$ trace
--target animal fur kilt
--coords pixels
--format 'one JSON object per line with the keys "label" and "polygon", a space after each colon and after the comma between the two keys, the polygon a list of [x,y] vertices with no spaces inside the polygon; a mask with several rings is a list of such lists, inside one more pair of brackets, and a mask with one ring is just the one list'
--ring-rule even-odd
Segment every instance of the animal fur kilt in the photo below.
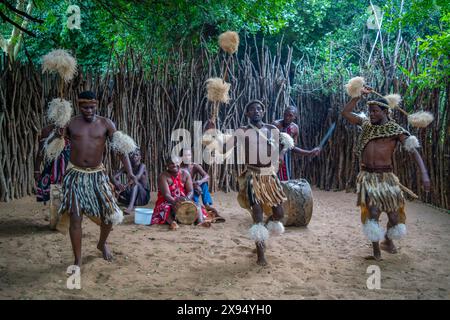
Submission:
{"label": "animal fur kilt", "polygon": [[265,210],[279,205],[287,199],[279,179],[273,167],[256,167],[248,165],[246,170],[238,177],[239,187],[238,202],[242,208],[250,210],[255,204],[260,204]]}
{"label": "animal fur kilt", "polygon": [[76,206],[78,214],[84,214],[99,225],[102,222],[115,225],[121,223],[123,219],[123,214],[117,203],[107,174],[103,164],[94,168],[80,168],[70,163],[66,171],[63,182],[63,195],[61,205],[59,209],[59,214],[68,217],[72,206]]}
{"label": "animal fur kilt", "polygon": [[357,192],[358,196],[357,203],[361,210],[361,220],[364,225],[369,217],[369,207],[374,206],[383,212],[398,212],[399,216],[399,223],[404,224],[406,219],[405,210],[405,201],[402,190],[402,186],[399,181],[398,177],[390,171],[384,172],[372,172],[362,169],[358,175],[357,180]]}

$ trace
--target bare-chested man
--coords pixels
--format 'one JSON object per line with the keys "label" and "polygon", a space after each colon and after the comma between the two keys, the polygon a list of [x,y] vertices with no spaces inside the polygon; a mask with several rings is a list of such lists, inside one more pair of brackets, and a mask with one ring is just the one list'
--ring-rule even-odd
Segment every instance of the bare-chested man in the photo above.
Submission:
{"label": "bare-chested man", "polygon": [[[291,179],[292,175],[292,169],[291,154],[294,153],[304,156],[309,156],[313,157],[319,155],[321,150],[319,147],[317,147],[311,150],[306,150],[296,147],[295,148],[285,153],[279,164],[278,176],[281,181],[286,181]],[[280,131],[289,134],[293,139],[296,146],[298,145],[299,129],[298,125],[293,122],[297,119],[298,111],[295,106],[288,106],[284,112],[283,119],[275,120],[273,123]]]}
{"label": "bare-chested man", "polygon": [[[276,151],[280,150],[279,142],[274,140],[277,135],[279,140],[279,131],[274,125],[266,124],[262,121],[265,110],[264,104],[258,100],[253,100],[248,103],[245,108],[246,115],[249,120],[249,125],[241,127],[236,131],[235,135],[241,135],[237,132],[243,132],[245,139],[245,151],[244,153],[246,168],[245,172],[239,177],[239,191],[238,200],[241,206],[251,210],[254,223],[250,230],[250,237],[256,242],[257,264],[263,266],[267,264],[265,257],[265,242],[269,236],[269,231],[277,236],[284,232],[284,228],[281,220],[284,215],[282,203],[286,198],[279,180],[276,174],[276,169],[278,156],[273,154],[274,149]],[[266,227],[264,224],[264,216],[263,207],[271,209],[271,218]]]}
{"label": "bare-chested man", "polygon": [[[401,238],[406,234],[405,219],[405,202],[402,190],[408,191],[400,183],[398,179],[393,172],[392,159],[397,143],[401,142],[407,151],[411,152],[422,174],[422,182],[425,190],[429,192],[430,184],[429,177],[421,156],[416,149],[418,145],[417,139],[390,118],[388,101],[384,99],[379,99],[368,101],[369,120],[363,118],[352,112],[360,97],[351,99],[342,111],[342,115],[351,123],[362,127],[362,132],[357,148],[360,158],[361,169],[357,179],[358,204],[361,209],[361,217],[364,232],[373,245],[373,255],[369,259],[381,260],[380,241],[384,240],[381,244],[381,249],[391,253],[397,253],[396,248],[392,240]],[[388,216],[387,233],[379,226],[378,220],[381,212],[386,212]],[[362,94],[368,94],[373,90],[368,87],[362,88]]]}
{"label": "bare-chested man", "polygon": [[[96,111],[98,102],[94,93],[86,90],[78,95],[78,103],[81,114],[72,118],[62,134],[70,140],[71,146],[70,162],[63,181],[63,198],[59,212],[62,215],[70,214],[70,226],[69,230],[73,251],[75,258],[74,265],[81,266],[82,230],[82,214],[86,215],[100,225],[100,237],[97,247],[102,253],[105,260],[112,261],[112,255],[106,241],[113,225],[122,222],[123,215],[115,200],[108,176],[102,162],[105,150],[107,138],[111,139],[111,143],[118,146],[123,146],[128,142],[123,140],[121,132],[117,131],[113,122],[106,118],[96,115]],[[136,178],[133,174],[127,152],[119,147],[115,149],[121,153],[121,159],[130,180],[136,183]]]}

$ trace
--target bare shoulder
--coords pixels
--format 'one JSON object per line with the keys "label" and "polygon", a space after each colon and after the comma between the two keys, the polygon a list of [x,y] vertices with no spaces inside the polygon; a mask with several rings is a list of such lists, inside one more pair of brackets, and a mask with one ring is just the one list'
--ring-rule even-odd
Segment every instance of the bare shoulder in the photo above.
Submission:
{"label": "bare shoulder", "polygon": [[274,126],[279,127],[281,126],[281,122],[282,120],[281,119],[277,119],[276,121],[275,119],[272,123]]}
{"label": "bare shoulder", "polygon": [[101,116],[97,116],[99,120],[99,122],[100,122],[104,125],[109,129],[110,128],[115,128],[115,124],[114,123],[111,119]]}
{"label": "bare shoulder", "polygon": [[270,130],[279,130],[278,127],[272,124],[265,124],[264,127]]}
{"label": "bare shoulder", "polygon": [[198,170],[203,170],[203,168],[200,164],[194,163],[193,166],[194,170],[200,171]]}
{"label": "bare shoulder", "polygon": [[80,122],[84,121],[83,120],[81,115],[77,115],[77,116],[72,117],[69,122],[67,126],[69,128],[73,128],[76,124],[77,126]]}

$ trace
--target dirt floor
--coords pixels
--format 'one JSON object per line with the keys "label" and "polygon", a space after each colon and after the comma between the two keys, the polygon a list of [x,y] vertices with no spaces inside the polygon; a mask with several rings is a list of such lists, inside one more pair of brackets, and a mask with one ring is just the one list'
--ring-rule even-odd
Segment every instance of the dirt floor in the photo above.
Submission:
{"label": "dirt floor", "polygon": [[[219,193],[215,195],[215,205],[226,219],[227,223],[215,224],[209,229],[182,225],[177,232],[168,231],[168,226],[147,226],[135,225],[131,217],[123,224],[114,228],[109,240],[115,259],[112,263],[104,261],[96,247],[99,231],[98,227],[88,219],[84,219],[83,262],[81,273],[81,290],[69,290],[66,286],[66,269],[73,261],[69,236],[48,230],[47,209],[30,197],[8,203],[0,203],[0,298],[5,299],[450,299],[450,214],[416,202],[407,204],[407,219],[408,234],[405,240],[398,242],[399,253],[394,255],[383,252],[383,262],[368,261],[363,258],[371,253],[371,246],[362,234],[358,209],[355,205],[355,195],[342,192],[327,192],[314,190],[314,210],[311,222],[307,228],[287,228],[285,234],[269,241],[267,251],[268,267],[258,267],[255,262],[254,245],[247,235],[251,222],[250,216],[237,205],[235,193]],[[373,264],[379,265],[381,272],[381,290],[368,290],[366,283],[368,277],[367,268]],[[383,226],[388,220],[383,216]]]}

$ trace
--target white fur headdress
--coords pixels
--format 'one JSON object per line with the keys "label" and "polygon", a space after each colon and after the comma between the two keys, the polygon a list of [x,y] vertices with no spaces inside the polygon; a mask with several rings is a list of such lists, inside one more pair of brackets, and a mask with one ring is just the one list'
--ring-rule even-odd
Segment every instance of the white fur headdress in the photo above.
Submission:
{"label": "white fur headdress", "polygon": [[116,131],[113,135],[110,145],[111,149],[122,154],[128,155],[130,153],[134,152],[137,148],[137,146],[135,142],[130,136],[126,134],[121,131]]}
{"label": "white fur headdress", "polygon": [[219,44],[222,49],[223,50],[228,53],[231,54],[235,53],[238,49],[239,43],[239,36],[236,32],[232,31],[228,31],[223,33],[219,36]]}
{"label": "white fur headdress", "polygon": [[65,127],[70,120],[73,112],[73,110],[71,106],[71,102],[59,98],[55,98],[49,103],[49,107],[47,113],[47,117],[50,122],[55,124],[57,127],[61,128]]}
{"label": "white fur headdress", "polygon": [[365,79],[362,77],[358,77],[351,78],[345,86],[347,92],[352,98],[361,96],[361,91],[365,84]]}
{"label": "white fur headdress", "polygon": [[67,82],[73,79],[77,72],[77,63],[74,57],[71,56],[67,50],[61,49],[57,49],[50,52],[42,57],[42,71],[43,73],[47,71],[53,72],[57,72],[65,82]]}
{"label": "white fur headdress", "polygon": [[219,78],[210,78],[206,80],[207,88],[207,97],[209,101],[215,102],[219,102],[228,103],[230,99],[229,95],[230,83],[225,82],[223,79]]}

